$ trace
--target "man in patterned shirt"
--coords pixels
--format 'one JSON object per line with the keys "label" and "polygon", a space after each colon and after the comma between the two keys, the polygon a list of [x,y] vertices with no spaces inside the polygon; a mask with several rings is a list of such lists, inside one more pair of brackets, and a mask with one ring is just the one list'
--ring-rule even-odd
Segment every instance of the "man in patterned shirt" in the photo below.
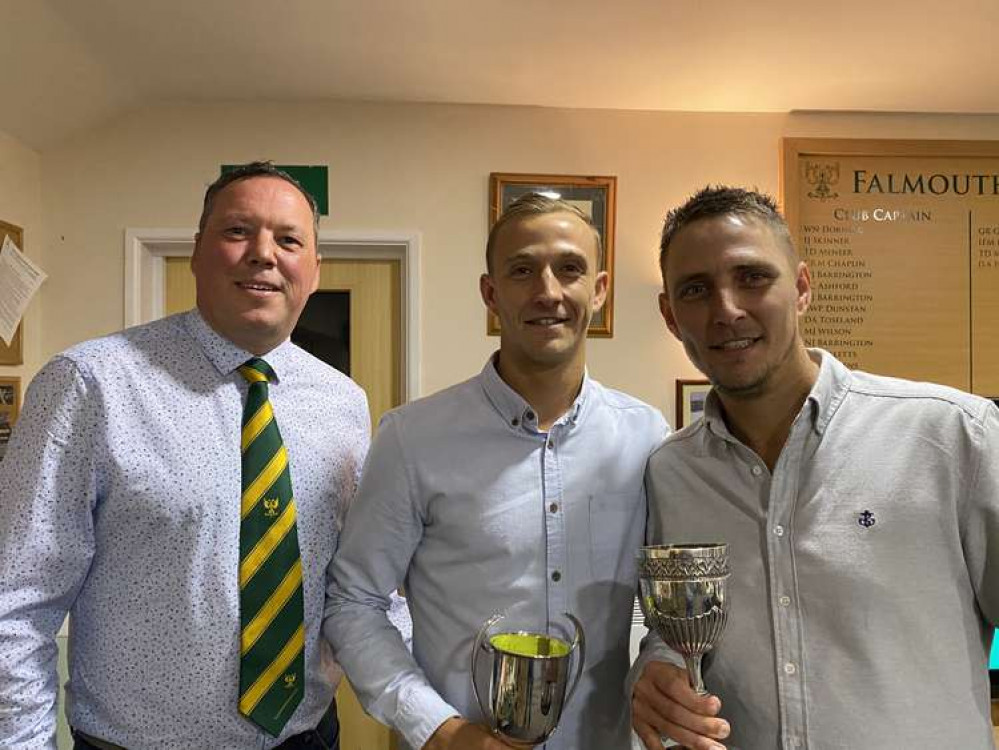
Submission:
{"label": "man in patterned shirt", "polygon": [[[0,745],[7,750],[55,748],[57,682],[55,636],[67,613],[70,617],[70,676],[67,711],[78,749],[187,750],[194,748],[332,748],[338,746],[332,663],[320,634],[325,572],[335,548],[340,518],[352,496],[369,440],[369,418],[364,393],[351,380],[290,343],[289,336],[318,281],[318,214],[314,201],[295,181],[269,164],[255,163],[225,175],[207,190],[192,262],[197,290],[197,309],[73,347],[50,361],[33,381],[0,471]],[[286,453],[294,497],[291,529],[297,529],[301,596],[289,589],[300,627],[295,636],[303,677],[285,673],[283,682],[297,698],[279,722],[265,728],[241,713],[240,654],[241,416],[248,388],[240,367],[257,356],[273,371],[268,396]]]}

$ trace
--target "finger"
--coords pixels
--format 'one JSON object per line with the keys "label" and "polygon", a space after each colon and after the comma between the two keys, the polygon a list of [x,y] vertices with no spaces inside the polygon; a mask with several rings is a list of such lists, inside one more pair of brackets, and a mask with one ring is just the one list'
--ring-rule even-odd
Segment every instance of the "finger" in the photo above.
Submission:
{"label": "finger", "polygon": [[658,728],[636,721],[635,730],[647,750],[663,750],[663,738],[667,738],[680,743],[682,747],[691,750],[725,750],[725,746],[707,737],[700,736],[686,730],[666,722],[663,728]]}
{"label": "finger", "polygon": [[[633,714],[652,726],[662,730],[664,721],[683,728],[696,734],[716,739],[723,739],[730,734],[730,727],[724,719],[714,716],[715,711],[710,715],[705,715],[689,709],[671,697],[650,686],[636,686],[633,696],[632,706]],[[711,709],[720,708],[720,701],[712,695],[713,703],[709,703]]]}
{"label": "finger", "polygon": [[658,693],[647,695],[635,695],[632,706],[632,713],[635,720],[643,722],[662,734],[666,734],[678,741],[683,741],[677,733],[678,728],[688,736],[719,740],[724,739],[730,734],[730,726],[726,720],[716,717],[707,717],[691,712],[681,705]]}
{"label": "finger", "polygon": [[[721,708],[721,701],[714,694],[699,695],[690,686],[686,671],[674,665],[662,664],[660,669],[655,670],[650,673],[651,685],[659,692],[668,696],[673,700],[694,713],[706,716],[716,716]],[[651,686],[647,683],[644,687],[646,690]]]}

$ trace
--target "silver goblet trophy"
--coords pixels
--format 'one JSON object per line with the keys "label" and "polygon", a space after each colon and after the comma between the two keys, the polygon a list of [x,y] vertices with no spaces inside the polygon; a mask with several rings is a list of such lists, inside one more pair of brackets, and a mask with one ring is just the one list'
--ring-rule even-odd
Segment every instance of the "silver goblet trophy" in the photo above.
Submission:
{"label": "silver goblet trophy", "polygon": [[[519,631],[488,633],[505,615],[497,614],[483,624],[474,642],[472,653],[472,679],[473,691],[490,729],[507,743],[529,748],[546,741],[558,725],[565,702],[569,701],[579,682],[585,662],[585,642],[581,623],[569,613],[565,614],[576,630],[572,643],[550,634]],[[476,683],[477,664],[482,651],[491,655],[489,688],[484,700]],[[573,652],[577,652],[575,673],[570,685],[570,666]]]}
{"label": "silver goblet trophy", "polygon": [[638,555],[641,606],[648,622],[665,643],[681,655],[685,662],[691,687],[700,695],[706,694],[701,668],[702,657],[719,642],[726,625],[730,605],[726,594],[729,565],[727,545],[723,543],[649,546],[640,548]]}

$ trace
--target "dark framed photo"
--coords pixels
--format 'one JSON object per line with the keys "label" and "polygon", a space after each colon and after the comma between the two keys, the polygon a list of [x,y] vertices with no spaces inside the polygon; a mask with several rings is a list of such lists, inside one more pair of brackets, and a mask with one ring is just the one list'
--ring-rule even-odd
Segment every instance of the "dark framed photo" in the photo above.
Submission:
{"label": "dark framed photo", "polygon": [[20,378],[2,377],[0,381],[0,459],[2,459],[11,435],[13,426],[17,419],[20,406]]}
{"label": "dark framed photo", "polygon": [[[577,207],[591,217],[600,234],[603,251],[599,271],[608,271],[610,276],[606,301],[602,309],[592,317],[587,334],[592,337],[613,337],[613,300],[614,278],[613,270],[616,202],[616,176],[583,176],[505,173],[491,173],[490,178],[490,192],[489,225],[490,229],[508,205],[525,194],[533,192],[563,200]],[[489,312],[487,328],[488,335],[498,335],[500,330],[499,320]]]}
{"label": "dark framed photo", "polygon": [[675,429],[679,429],[692,423],[703,416],[705,400],[711,389],[710,381],[699,379],[677,379],[676,384],[676,394]]}

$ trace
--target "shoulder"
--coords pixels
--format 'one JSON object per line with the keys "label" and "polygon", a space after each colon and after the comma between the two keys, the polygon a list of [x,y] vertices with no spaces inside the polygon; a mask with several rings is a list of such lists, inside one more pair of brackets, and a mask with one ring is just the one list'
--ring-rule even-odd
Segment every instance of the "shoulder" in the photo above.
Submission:
{"label": "shoulder", "polygon": [[861,371],[852,371],[851,376],[848,397],[870,401],[885,406],[893,405],[899,408],[908,408],[925,416],[950,414],[976,421],[981,421],[994,405],[990,400],[946,386],[933,383],[914,381],[872,374]]}
{"label": "shoulder", "polygon": [[641,400],[624,392],[609,388],[596,381],[591,379],[590,384],[591,396],[597,404],[609,411],[614,417],[638,428],[647,427],[660,431],[667,430],[666,422],[660,410]]}
{"label": "shoulder", "polygon": [[472,419],[487,402],[486,397],[478,377],[473,377],[435,393],[413,400],[386,413],[382,420],[383,424],[395,424],[398,429],[423,433],[455,426],[465,423]]}
{"label": "shoulder", "polygon": [[150,351],[169,349],[178,343],[185,350],[192,341],[180,322],[181,315],[175,315],[148,323],[132,327],[100,337],[84,341],[70,347],[54,357],[46,367],[60,368],[74,367],[86,376],[97,376],[107,369],[119,369],[125,364],[146,358]]}

